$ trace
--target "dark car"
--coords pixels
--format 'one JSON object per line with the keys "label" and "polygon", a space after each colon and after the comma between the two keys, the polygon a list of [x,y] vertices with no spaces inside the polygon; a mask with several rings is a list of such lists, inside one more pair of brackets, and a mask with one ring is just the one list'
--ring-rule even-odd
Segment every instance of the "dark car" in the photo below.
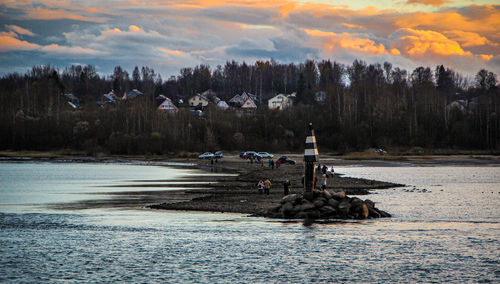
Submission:
{"label": "dark car", "polygon": [[215,153],[213,158],[216,159],[222,159],[223,157],[223,153],[220,151],[219,151]]}
{"label": "dark car", "polygon": [[293,160],[287,158],[289,157],[285,156],[283,156],[281,157],[277,160],[278,163],[283,164],[289,164],[293,165],[297,163]]}

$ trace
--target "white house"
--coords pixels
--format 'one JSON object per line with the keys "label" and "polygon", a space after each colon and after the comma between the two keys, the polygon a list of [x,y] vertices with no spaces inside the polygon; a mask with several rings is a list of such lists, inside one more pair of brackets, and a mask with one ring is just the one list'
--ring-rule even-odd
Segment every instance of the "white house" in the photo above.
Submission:
{"label": "white house", "polygon": [[243,98],[239,95],[238,94],[236,95],[232,98],[228,102],[234,106],[238,107],[242,106],[244,102],[245,102],[247,98]]}
{"label": "white house", "polygon": [[203,107],[207,106],[209,104],[209,100],[204,96],[199,94],[197,94],[188,99],[188,102],[189,106],[194,107],[200,106]]}
{"label": "white house", "polygon": [[229,106],[225,101],[221,100],[217,103],[217,107],[221,109],[225,109],[224,110],[229,108]]}
{"label": "white house", "polygon": [[171,99],[167,98],[159,105],[158,110],[162,110],[161,111],[174,113],[178,111],[178,108],[172,103]]}
{"label": "white house", "polygon": [[241,108],[247,110],[253,110],[257,109],[257,106],[254,101],[250,98],[249,98],[242,104]]}
{"label": "white house", "polygon": [[271,109],[279,109],[281,110],[289,107],[292,106],[293,102],[293,100],[286,95],[282,94],[279,94],[275,96],[268,100],[268,108]]}

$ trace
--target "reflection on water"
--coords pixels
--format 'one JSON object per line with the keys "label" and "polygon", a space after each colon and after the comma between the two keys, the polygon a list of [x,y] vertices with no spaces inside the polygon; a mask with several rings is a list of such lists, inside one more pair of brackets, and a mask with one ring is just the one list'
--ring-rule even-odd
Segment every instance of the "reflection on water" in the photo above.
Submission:
{"label": "reflection on water", "polygon": [[[50,212],[30,213],[0,213],[0,282],[18,281],[33,282],[79,281],[84,282],[122,281],[133,282],[358,282],[500,282],[500,226],[498,173],[495,168],[435,167],[430,171],[415,167],[382,169],[366,167],[360,168],[335,169],[350,175],[372,175],[377,178],[429,189],[430,193],[405,192],[401,189],[377,191],[368,198],[378,202],[378,206],[394,214],[394,218],[350,223],[318,224],[306,227],[299,223],[282,223],[267,219],[246,217],[238,214],[221,214],[153,211],[147,210],[94,210],[54,214]],[[477,176],[477,180],[471,182],[466,173]],[[5,183],[1,180],[2,194]]]}
{"label": "reflection on water", "polygon": [[[21,205],[38,205],[46,203],[71,202],[92,198],[89,194],[122,192],[126,191],[159,190],[171,190],[178,189],[167,183],[157,184],[155,180],[169,180],[176,185],[183,185],[181,178],[190,175],[202,174],[202,172],[194,169],[166,167],[162,165],[146,165],[135,162],[130,164],[124,163],[113,164],[105,163],[64,163],[30,162],[21,163],[17,162],[1,162],[0,170],[0,210],[18,210]],[[137,184],[140,181],[144,183]]]}

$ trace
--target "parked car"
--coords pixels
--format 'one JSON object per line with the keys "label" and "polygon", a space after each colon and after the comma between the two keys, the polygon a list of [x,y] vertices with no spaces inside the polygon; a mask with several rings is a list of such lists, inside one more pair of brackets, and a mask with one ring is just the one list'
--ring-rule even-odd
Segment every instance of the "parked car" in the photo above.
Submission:
{"label": "parked car", "polygon": [[246,158],[247,159],[260,157],[262,158],[259,154],[253,151],[247,151],[246,153],[245,151],[244,158]]}
{"label": "parked car", "polygon": [[247,157],[245,157],[246,152],[240,152],[239,157],[243,159]]}
{"label": "parked car", "polygon": [[269,159],[273,158],[273,155],[266,152],[259,152],[258,155],[259,155],[264,159],[268,159],[269,157]]}
{"label": "parked car", "polygon": [[297,163],[293,160],[287,158],[289,157],[285,156],[283,156],[281,157],[277,160],[278,163],[283,164],[289,164],[293,165]]}
{"label": "parked car", "polygon": [[223,157],[223,153],[220,151],[219,151],[215,153],[214,156],[215,159],[222,159]]}
{"label": "parked car", "polygon": [[200,155],[199,156],[198,158],[201,159],[210,159],[214,158],[214,154],[210,152],[206,152]]}

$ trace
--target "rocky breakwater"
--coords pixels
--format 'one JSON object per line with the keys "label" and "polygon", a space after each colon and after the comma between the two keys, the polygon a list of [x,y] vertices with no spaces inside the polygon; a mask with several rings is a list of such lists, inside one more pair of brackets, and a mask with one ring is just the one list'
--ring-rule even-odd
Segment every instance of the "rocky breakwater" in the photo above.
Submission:
{"label": "rocky breakwater", "polygon": [[391,217],[390,214],[375,207],[375,203],[368,199],[363,201],[359,198],[346,196],[345,191],[332,193],[326,190],[322,191],[315,191],[302,194],[293,194],[283,197],[279,205],[267,211],[263,214],[265,217],[291,219],[363,219],[372,218]]}

